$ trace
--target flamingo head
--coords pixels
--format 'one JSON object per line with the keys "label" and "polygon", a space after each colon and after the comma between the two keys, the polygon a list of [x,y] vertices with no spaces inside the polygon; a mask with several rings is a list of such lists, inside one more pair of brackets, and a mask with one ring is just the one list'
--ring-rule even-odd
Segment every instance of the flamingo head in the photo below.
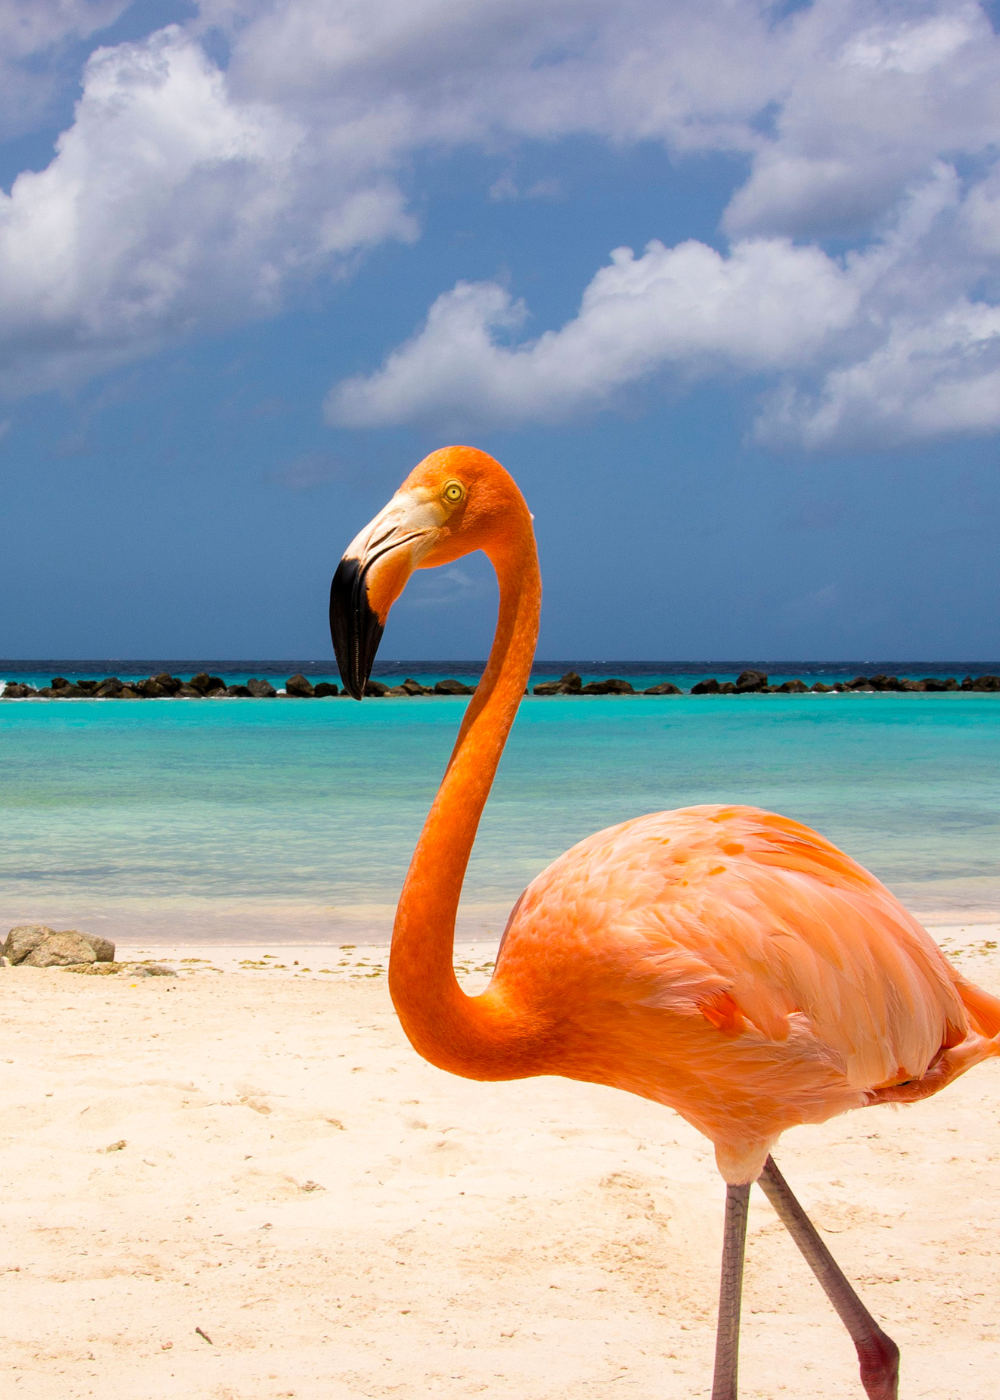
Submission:
{"label": "flamingo head", "polygon": [[519,489],[504,468],[489,455],[473,448],[457,446],[436,450],[417,465],[380,513],[352,540],[339,564],[331,585],[330,606],[331,634],[344,687],[356,700],[362,698],[390,609],[415,569],[439,567],[481,548],[492,556],[511,526],[531,521]]}

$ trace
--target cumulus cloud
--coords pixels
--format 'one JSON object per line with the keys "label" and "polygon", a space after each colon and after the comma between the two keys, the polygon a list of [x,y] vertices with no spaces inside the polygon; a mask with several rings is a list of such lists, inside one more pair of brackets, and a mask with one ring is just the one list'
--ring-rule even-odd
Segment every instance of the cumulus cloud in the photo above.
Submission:
{"label": "cumulus cloud", "polygon": [[982,281],[995,231],[985,216],[994,196],[994,176],[964,192],[952,169],[941,164],[926,182],[911,192],[894,225],[867,249],[835,258],[812,246],[772,237],[737,241],[726,255],[693,240],[669,249],[654,241],[639,258],[620,248],[587,287],[578,314],[561,328],[521,342],[513,338],[528,322],[528,309],[495,284],[461,285],[436,300],[423,327],[373,374],[356,376],[333,387],[325,407],[330,422],[361,427],[425,419],[451,425],[556,420],[605,406],[625,388],[669,371],[686,378],[723,371],[777,378],[777,386],[767,393],[753,432],[762,443],[820,448],[835,445],[889,444],[952,432],[985,432],[1000,426],[1000,307],[970,297],[967,287]]}
{"label": "cumulus cloud", "polygon": [[55,159],[44,171],[22,173],[0,201],[0,343],[5,349],[0,384],[15,393],[67,382],[154,349],[165,340],[275,310],[286,281],[389,237],[411,237],[414,229],[395,187],[345,172],[331,187],[317,177],[316,160],[300,124],[271,106],[232,100],[224,77],[198,45],[173,26],[145,42],[97,50],[89,62],[74,125],[59,138]]}
{"label": "cumulus cloud", "polygon": [[[679,159],[707,150],[740,154],[747,172],[722,218],[723,250],[692,242],[615,253],[584,290],[577,317],[540,335],[519,300],[493,283],[443,289],[424,326],[374,373],[334,387],[327,408],[334,421],[364,424],[479,415],[485,420],[550,419],[613,403],[639,382],[720,372],[760,377],[768,391],[755,432],[766,441],[902,440],[947,431],[992,431],[1000,198],[994,164],[1000,127],[1000,44],[981,5],[969,0],[820,0],[792,8],[768,0],[549,0],[201,0],[193,21],[91,55],[75,116],[46,171],[23,174],[0,204],[0,386],[13,394],[73,381],[177,338],[275,311],[296,283],[345,271],[370,246],[418,235],[401,188],[414,157],[462,147],[516,155],[509,174],[492,184],[493,199],[552,197],[554,187],[517,179],[516,146],[583,134],[619,144],[656,140]],[[117,0],[0,0],[0,13],[24,22],[5,62],[25,71],[24,55],[60,52],[125,9]]]}
{"label": "cumulus cloud", "polygon": [[421,332],[391,355],[377,374],[352,378],[335,387],[326,403],[331,422],[352,426],[405,422],[422,416],[457,423],[473,420],[501,422],[562,418],[584,407],[601,406],[621,387],[639,381],[669,363],[681,364],[687,374],[731,367],[760,370],[789,367],[813,355],[830,335],[850,324],[856,311],[860,282],[815,247],[798,247],[783,239],[741,241],[727,257],[695,240],[670,248],[652,241],[639,259],[627,247],[616,250],[585,291],[578,315],[560,330],[519,345],[504,344],[505,334],[525,323],[526,309],[495,283],[462,284],[436,301]]}

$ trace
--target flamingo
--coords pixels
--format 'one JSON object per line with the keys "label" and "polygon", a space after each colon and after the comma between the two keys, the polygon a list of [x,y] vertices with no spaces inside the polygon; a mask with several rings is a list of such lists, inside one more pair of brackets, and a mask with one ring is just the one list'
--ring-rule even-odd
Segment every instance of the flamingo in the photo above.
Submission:
{"label": "flamingo", "polygon": [[961,977],[917,921],[876,878],[819,834],[798,822],[750,806],[707,805],[640,816],[583,839],[535,878],[512,907],[487,990],[471,998],[460,989],[452,966],[455,920],[466,867],[494,776],[530,673],[540,617],[541,583],[531,515],[514,480],[495,459],[471,447],[447,447],[427,456],[346,550],[332,583],[329,621],[338,663],[348,694],[361,699],[390,608],[416,568],[435,568],[482,549],[495,567],[500,591],[497,627],[486,670],[465,713],[449,763],[415,849],[398,904],[391,943],[388,986],[402,1026],[416,1052],[441,1069],[482,1082],[551,1075],[612,1086],[671,1107],[710,1139],[727,1189],[712,1400],[736,1400],[740,1306],[750,1185],[757,1180],[849,1330],[868,1400],[897,1400],[899,1351],[855,1293],[780,1173],[770,1153],[783,1130],[875,1103],[909,1103],[935,1093],[973,1065],[1000,1052],[1000,1001]]}

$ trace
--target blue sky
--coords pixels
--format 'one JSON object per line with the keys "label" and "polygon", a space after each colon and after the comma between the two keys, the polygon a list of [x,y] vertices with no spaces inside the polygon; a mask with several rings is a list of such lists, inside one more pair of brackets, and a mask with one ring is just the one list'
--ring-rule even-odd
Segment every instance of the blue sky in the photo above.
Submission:
{"label": "blue sky", "polygon": [[[447,441],[470,441],[496,454],[519,479],[535,513],[546,587],[540,655],[600,658],[1000,658],[997,437],[1000,421],[1000,55],[995,9],[970,3],[660,1],[528,0],[214,0],[180,4],[110,0],[8,0],[0,5],[0,432],[5,602],[0,655],[325,657],[327,583],[344,546],[422,455]],[[417,577],[390,619],[384,657],[480,657],[488,647],[495,594],[486,561],[475,559]]]}

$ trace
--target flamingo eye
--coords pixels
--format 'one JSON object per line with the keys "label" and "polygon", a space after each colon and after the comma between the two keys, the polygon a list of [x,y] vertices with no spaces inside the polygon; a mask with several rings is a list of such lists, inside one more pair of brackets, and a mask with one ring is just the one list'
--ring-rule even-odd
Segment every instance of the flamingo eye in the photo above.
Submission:
{"label": "flamingo eye", "polygon": [[443,498],[451,504],[456,504],[464,498],[465,492],[464,486],[455,479],[446,483],[443,489]]}

